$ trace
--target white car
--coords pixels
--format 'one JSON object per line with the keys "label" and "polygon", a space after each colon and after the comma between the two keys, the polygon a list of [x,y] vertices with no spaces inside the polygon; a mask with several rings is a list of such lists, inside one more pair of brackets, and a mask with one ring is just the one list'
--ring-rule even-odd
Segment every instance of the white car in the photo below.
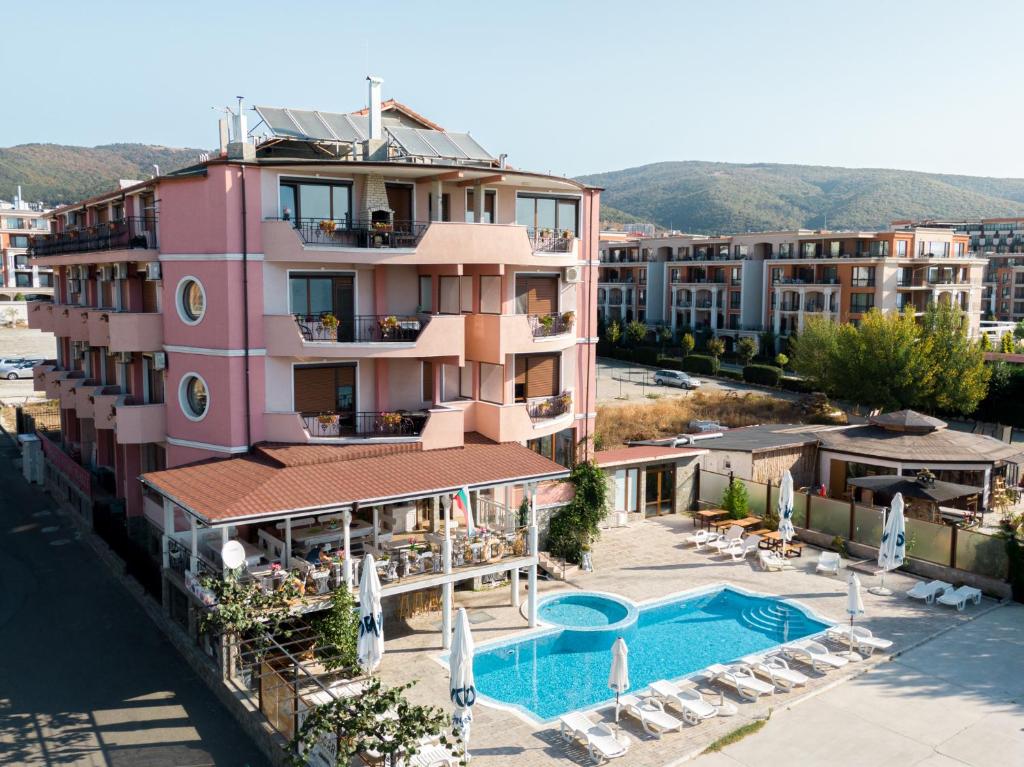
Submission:
{"label": "white car", "polygon": [[686,373],[681,371],[667,370],[659,370],[655,372],[653,377],[655,384],[660,385],[676,386],[681,388],[692,389],[698,388],[701,384],[701,380],[691,377]]}
{"label": "white car", "polygon": [[41,362],[40,360],[21,360],[4,364],[0,364],[0,379],[14,380],[20,378],[33,378],[33,368]]}

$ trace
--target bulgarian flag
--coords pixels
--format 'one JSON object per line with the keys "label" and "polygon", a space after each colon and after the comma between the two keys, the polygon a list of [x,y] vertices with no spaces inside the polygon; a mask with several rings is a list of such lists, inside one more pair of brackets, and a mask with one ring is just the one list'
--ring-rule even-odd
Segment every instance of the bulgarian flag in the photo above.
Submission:
{"label": "bulgarian flag", "polygon": [[469,538],[475,535],[475,529],[468,487],[462,487],[453,497],[453,506],[464,515],[466,534]]}

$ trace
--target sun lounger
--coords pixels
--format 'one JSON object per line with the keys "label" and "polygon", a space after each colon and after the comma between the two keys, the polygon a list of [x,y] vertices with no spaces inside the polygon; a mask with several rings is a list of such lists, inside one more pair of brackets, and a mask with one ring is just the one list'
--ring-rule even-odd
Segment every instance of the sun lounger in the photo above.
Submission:
{"label": "sun lounger", "polygon": [[742,537],[744,533],[744,529],[737,525],[733,525],[727,530],[725,534],[707,544],[719,553],[723,553],[734,544],[734,541],[739,541]]}
{"label": "sun lounger", "polygon": [[907,596],[914,599],[921,599],[927,604],[933,603],[936,597],[948,591],[953,590],[952,584],[939,580],[934,580],[927,583],[923,582],[919,582],[911,589],[906,592]]}
{"label": "sun lounger", "polygon": [[962,611],[965,607],[968,601],[973,601],[976,605],[980,604],[982,596],[982,592],[977,588],[966,586],[962,586],[954,590],[947,591],[936,598],[937,602],[944,605],[955,606],[958,611]]}
{"label": "sun lounger", "polygon": [[717,682],[734,688],[741,698],[755,702],[762,695],[770,695],[775,693],[775,687],[755,677],[750,668],[744,664],[735,664],[728,666],[721,664],[715,664],[706,668],[705,673],[711,682]]}
{"label": "sun lounger", "polygon": [[874,636],[870,630],[861,626],[857,626],[837,625],[828,629],[826,635],[830,640],[849,646],[851,642],[852,633],[852,645],[863,655],[870,656],[874,650],[886,650],[892,647],[893,641]]}
{"label": "sun lounger", "polygon": [[646,698],[642,699],[635,695],[627,694],[620,697],[618,705],[619,710],[639,720],[645,732],[659,739],[664,732],[682,731],[683,722],[665,711],[663,702],[655,698]]}
{"label": "sun lounger", "polygon": [[777,552],[763,549],[758,551],[758,561],[762,569],[766,571],[773,570],[780,571],[786,568],[787,563],[785,558]]}
{"label": "sun lounger", "polygon": [[415,753],[409,755],[402,762],[403,767],[457,767],[461,764],[460,759],[439,743],[427,740],[422,742]]}
{"label": "sun lounger", "polygon": [[823,572],[830,573],[834,575],[838,575],[841,564],[840,556],[837,552],[823,551],[819,556],[816,566],[816,572],[822,573]]}
{"label": "sun lounger", "polygon": [[814,670],[820,672],[843,667],[848,663],[848,659],[830,653],[826,647],[818,642],[811,640],[801,640],[782,647],[782,652],[791,659],[809,666]]}
{"label": "sun lounger", "polygon": [[776,688],[782,691],[789,691],[796,687],[805,685],[810,680],[806,675],[799,671],[790,668],[783,658],[776,656],[755,655],[743,657],[742,662],[749,665],[755,674],[759,674],[770,681]]}
{"label": "sun lounger", "polygon": [[720,537],[719,533],[703,529],[688,535],[684,538],[685,542],[689,544],[691,543],[695,545],[696,550],[700,550],[706,545]]}
{"label": "sun lounger", "polygon": [[757,535],[752,535],[740,540],[727,550],[734,562],[739,562],[744,561],[747,555],[758,550],[761,536]]}
{"label": "sun lounger", "polygon": [[703,695],[697,689],[681,687],[667,680],[660,680],[652,683],[650,689],[654,695],[665,703],[678,709],[684,719],[688,724],[695,725],[718,714],[718,708],[704,699]]}
{"label": "sun lounger", "polygon": [[578,741],[586,747],[592,759],[599,764],[604,760],[608,760],[625,755],[628,750],[629,740],[623,735],[617,736],[608,724],[602,722],[595,722],[586,714],[582,712],[572,712],[560,717],[560,731],[564,739]]}

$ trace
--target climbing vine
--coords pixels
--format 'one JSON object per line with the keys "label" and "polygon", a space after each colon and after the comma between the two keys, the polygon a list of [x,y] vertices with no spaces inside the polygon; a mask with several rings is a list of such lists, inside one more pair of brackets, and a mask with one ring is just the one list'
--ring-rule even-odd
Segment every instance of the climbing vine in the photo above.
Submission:
{"label": "climbing vine", "polygon": [[608,514],[608,487],[606,475],[593,461],[579,462],[572,470],[568,481],[573,483],[575,490],[573,500],[552,514],[549,525],[548,546],[551,554],[577,564],[581,563],[583,554],[599,536],[599,525]]}

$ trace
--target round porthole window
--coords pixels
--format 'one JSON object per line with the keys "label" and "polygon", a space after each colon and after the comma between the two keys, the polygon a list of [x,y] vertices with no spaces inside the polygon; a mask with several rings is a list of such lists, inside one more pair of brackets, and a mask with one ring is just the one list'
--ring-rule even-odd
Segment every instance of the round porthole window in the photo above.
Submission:
{"label": "round porthole window", "polygon": [[179,393],[180,406],[185,415],[190,419],[196,421],[200,420],[206,415],[209,405],[209,394],[206,382],[202,377],[194,373],[190,373],[182,378]]}
{"label": "round porthole window", "polygon": [[177,293],[177,309],[182,320],[188,324],[198,324],[204,316],[206,303],[205,296],[205,291],[201,283],[195,277],[185,277],[179,283]]}

